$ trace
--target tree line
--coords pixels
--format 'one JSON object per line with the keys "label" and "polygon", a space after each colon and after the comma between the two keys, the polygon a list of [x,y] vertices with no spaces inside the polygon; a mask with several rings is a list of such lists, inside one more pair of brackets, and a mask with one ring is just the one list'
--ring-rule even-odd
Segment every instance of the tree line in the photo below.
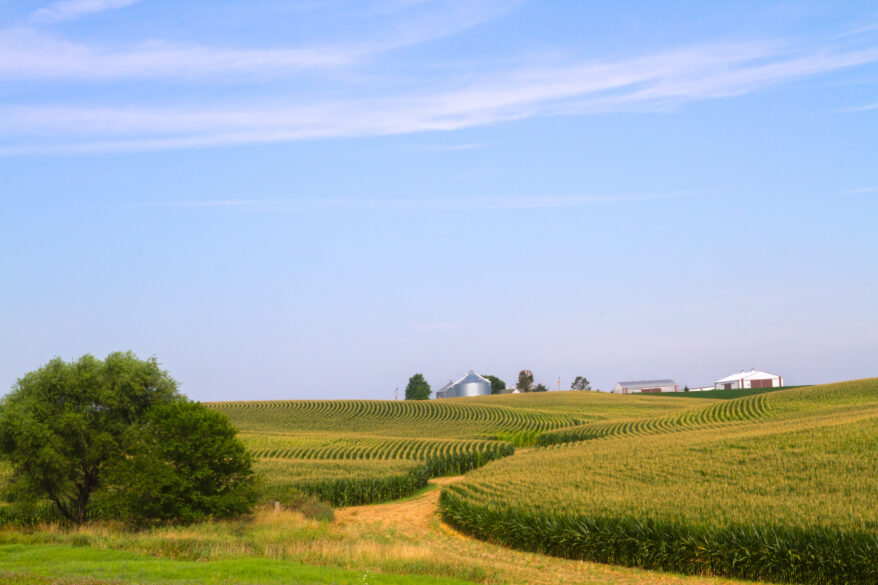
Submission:
{"label": "tree line", "polygon": [[[431,387],[422,373],[416,373],[409,379],[405,389],[405,400],[428,400],[432,393]],[[529,370],[522,370],[519,374],[515,387],[520,393],[539,392],[545,392],[549,389],[541,383],[535,385],[533,373]],[[482,374],[481,376],[491,382],[491,394],[500,394],[508,388],[505,381],[494,375]],[[590,383],[586,377],[577,375],[571,385],[571,390],[586,391],[592,390]]]}

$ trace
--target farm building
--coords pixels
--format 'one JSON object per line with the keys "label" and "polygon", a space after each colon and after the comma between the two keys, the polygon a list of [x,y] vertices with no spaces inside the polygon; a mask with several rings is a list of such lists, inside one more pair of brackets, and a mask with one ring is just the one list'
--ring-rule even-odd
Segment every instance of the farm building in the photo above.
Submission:
{"label": "farm building", "polygon": [[676,382],[670,379],[664,379],[662,380],[628,381],[617,382],[613,390],[614,393],[620,393],[624,394],[635,393],[650,393],[673,392],[679,392]]}
{"label": "farm building", "polygon": [[468,373],[456,382],[451,382],[435,393],[437,398],[448,398],[470,396],[491,395],[491,382],[471,370]]}
{"label": "farm building", "polygon": [[445,398],[454,397],[454,381],[450,381],[445,385],[441,389],[436,391],[436,398]]}
{"label": "farm building", "polygon": [[726,389],[763,388],[779,387],[783,386],[783,380],[782,376],[752,369],[749,371],[743,371],[726,377],[716,381],[714,387],[719,390]]}

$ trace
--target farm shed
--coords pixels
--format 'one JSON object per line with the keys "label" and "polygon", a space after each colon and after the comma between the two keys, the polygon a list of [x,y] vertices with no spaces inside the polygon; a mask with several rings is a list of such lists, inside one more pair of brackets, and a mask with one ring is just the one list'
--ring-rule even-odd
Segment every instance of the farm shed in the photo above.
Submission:
{"label": "farm shed", "polygon": [[670,379],[663,379],[661,380],[627,381],[617,382],[613,390],[614,393],[620,393],[624,394],[635,393],[650,393],[673,392],[679,392],[676,382]]}
{"label": "farm shed", "polygon": [[435,394],[437,398],[446,398],[472,396],[491,395],[491,382],[471,370],[465,376],[453,383],[450,382]]}
{"label": "farm shed", "polygon": [[715,382],[715,389],[733,389],[783,387],[783,380],[782,376],[752,369],[749,371],[742,371],[738,373],[730,375]]}

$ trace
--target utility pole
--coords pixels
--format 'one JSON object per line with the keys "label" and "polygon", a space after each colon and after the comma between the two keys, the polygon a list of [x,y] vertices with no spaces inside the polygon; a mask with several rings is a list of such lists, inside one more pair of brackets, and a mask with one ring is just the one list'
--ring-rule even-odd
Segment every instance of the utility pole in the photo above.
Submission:
{"label": "utility pole", "polygon": [[397,386],[395,389],[395,400],[398,400],[398,393],[399,389]]}

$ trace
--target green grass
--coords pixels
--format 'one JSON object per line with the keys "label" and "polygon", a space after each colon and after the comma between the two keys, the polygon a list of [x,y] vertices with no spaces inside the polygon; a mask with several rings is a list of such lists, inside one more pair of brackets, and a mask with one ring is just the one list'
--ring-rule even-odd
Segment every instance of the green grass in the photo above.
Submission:
{"label": "green grass", "polygon": [[299,563],[261,558],[230,559],[204,562],[171,560],[130,552],[55,545],[0,545],[0,566],[4,572],[20,575],[10,582],[16,585],[47,585],[47,578],[62,577],[67,582],[97,585],[108,583],[163,585],[227,585],[232,584],[287,585],[313,584],[388,585],[416,584],[431,585],[461,585],[470,582],[454,579],[412,575],[401,576],[304,565]]}
{"label": "green grass", "polygon": [[686,410],[679,414],[624,423],[594,423],[585,442],[534,451],[478,469],[463,482],[443,489],[440,502],[445,520],[474,535],[519,548],[559,555],[654,569],[804,583],[878,583],[878,435],[878,378],[757,395]]}

